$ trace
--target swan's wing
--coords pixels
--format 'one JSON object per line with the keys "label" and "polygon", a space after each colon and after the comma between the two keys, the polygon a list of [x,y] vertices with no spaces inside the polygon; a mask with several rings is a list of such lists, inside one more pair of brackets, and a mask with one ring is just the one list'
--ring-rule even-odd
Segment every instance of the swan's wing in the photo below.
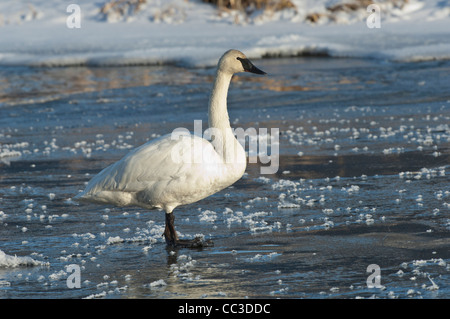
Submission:
{"label": "swan's wing", "polygon": [[147,143],[132,151],[119,161],[104,169],[89,182],[85,191],[76,197],[78,199],[97,202],[114,204],[119,206],[134,205],[167,209],[173,208],[179,205],[194,202],[211,194],[233,183],[224,183],[223,179],[226,175],[226,168],[223,164],[221,158],[215,151],[211,143],[200,137],[185,134],[174,139],[172,135],[167,135]]}

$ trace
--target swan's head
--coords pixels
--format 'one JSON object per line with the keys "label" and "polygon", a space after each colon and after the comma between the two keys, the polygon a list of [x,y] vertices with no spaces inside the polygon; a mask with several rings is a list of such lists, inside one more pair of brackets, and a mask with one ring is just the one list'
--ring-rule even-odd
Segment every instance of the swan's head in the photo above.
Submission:
{"label": "swan's head", "polygon": [[266,73],[254,66],[250,60],[241,52],[237,50],[229,50],[223,55],[219,61],[218,66],[219,70],[232,74],[242,72],[247,72],[264,75]]}

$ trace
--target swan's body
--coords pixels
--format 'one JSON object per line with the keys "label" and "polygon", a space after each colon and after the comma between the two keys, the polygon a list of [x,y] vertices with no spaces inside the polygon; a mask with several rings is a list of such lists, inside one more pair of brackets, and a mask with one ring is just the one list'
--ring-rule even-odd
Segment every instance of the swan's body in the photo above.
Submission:
{"label": "swan's body", "polygon": [[[192,135],[183,135],[178,139],[173,140],[169,134],[147,143],[132,151],[119,161],[104,169],[90,181],[85,190],[80,196],[82,200],[121,206],[138,206],[150,209],[158,208],[170,213],[175,207],[195,202],[215,193],[232,184],[242,177],[246,167],[245,154],[241,145],[235,145],[239,150],[239,162],[225,163],[215,150],[210,142],[200,137]],[[195,143],[200,143],[202,158],[181,162],[183,158],[172,158],[179,152],[195,155]],[[206,165],[206,161],[212,162]]]}
{"label": "swan's body", "polygon": [[231,129],[227,109],[227,95],[230,82],[234,73],[246,71],[261,74],[265,74],[252,65],[245,55],[236,50],[228,50],[219,61],[214,85],[209,104],[209,125],[213,138],[211,142],[203,138],[188,134],[169,134],[147,143],[132,151],[119,161],[104,169],[89,182],[85,190],[75,197],[79,200],[119,206],[138,206],[150,209],[156,208],[166,211],[166,230],[164,234],[168,244],[175,245],[179,242],[173,224],[174,217],[172,211],[178,206],[196,202],[213,194],[231,185],[241,178],[245,171],[246,165],[245,151],[235,137]]}

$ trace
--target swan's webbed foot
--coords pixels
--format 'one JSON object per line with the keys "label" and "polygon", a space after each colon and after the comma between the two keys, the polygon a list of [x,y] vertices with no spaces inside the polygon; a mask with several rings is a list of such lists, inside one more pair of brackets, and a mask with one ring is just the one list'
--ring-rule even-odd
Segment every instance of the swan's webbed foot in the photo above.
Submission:
{"label": "swan's webbed foot", "polygon": [[183,239],[176,241],[174,247],[185,248],[194,248],[192,249],[199,248],[211,247],[215,245],[214,244],[211,240],[205,240],[204,238],[200,237],[196,237],[195,239],[189,240]]}
{"label": "swan's webbed foot", "polygon": [[191,240],[182,239],[178,239],[178,236],[175,230],[174,223],[174,217],[173,213],[166,213],[166,222],[164,234],[165,240],[167,245],[172,247],[183,248],[198,248],[211,247],[215,244],[210,240],[205,240],[201,237],[197,237]]}

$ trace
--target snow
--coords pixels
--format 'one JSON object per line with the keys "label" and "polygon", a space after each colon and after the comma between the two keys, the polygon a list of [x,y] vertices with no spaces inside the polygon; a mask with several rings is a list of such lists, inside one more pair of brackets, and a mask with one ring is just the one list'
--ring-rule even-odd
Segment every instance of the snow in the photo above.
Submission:
{"label": "snow", "polygon": [[[229,48],[240,49],[252,58],[271,56],[316,53],[334,56],[367,57],[393,60],[414,61],[450,58],[450,1],[434,0],[427,1],[411,0],[401,7],[396,7],[393,1],[379,2],[381,28],[368,28],[366,21],[370,14],[364,8],[350,12],[327,13],[325,8],[331,1],[292,0],[297,9],[287,9],[276,12],[258,11],[247,17],[242,13],[235,11],[218,13],[216,8],[199,0],[195,1],[174,0],[164,1],[149,0],[137,13],[120,15],[112,13],[104,14],[100,13],[101,6],[105,3],[80,0],[76,2],[80,9],[80,28],[72,28],[74,11],[67,12],[68,3],[37,0],[22,2],[10,0],[0,2],[0,65],[64,66],[69,65],[117,65],[175,63],[186,66],[202,67],[214,65],[221,54]],[[308,14],[319,14],[323,17],[314,24],[307,20]]]}

